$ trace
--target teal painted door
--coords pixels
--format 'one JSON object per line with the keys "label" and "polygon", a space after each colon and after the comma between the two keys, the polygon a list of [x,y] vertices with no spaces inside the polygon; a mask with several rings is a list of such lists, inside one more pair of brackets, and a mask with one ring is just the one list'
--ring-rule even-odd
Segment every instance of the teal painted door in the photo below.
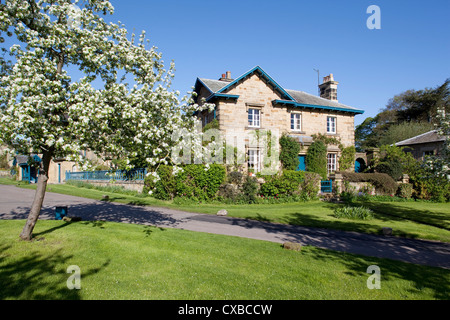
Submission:
{"label": "teal painted door", "polygon": [[298,157],[299,161],[299,167],[298,165],[297,171],[306,171],[306,156],[300,156]]}
{"label": "teal painted door", "polygon": [[359,161],[355,161],[355,171],[356,173],[360,173],[361,171],[361,163]]}
{"label": "teal painted door", "polygon": [[21,166],[22,172],[22,181],[30,181],[31,176],[30,175],[30,168],[31,167],[23,165],[25,166]]}

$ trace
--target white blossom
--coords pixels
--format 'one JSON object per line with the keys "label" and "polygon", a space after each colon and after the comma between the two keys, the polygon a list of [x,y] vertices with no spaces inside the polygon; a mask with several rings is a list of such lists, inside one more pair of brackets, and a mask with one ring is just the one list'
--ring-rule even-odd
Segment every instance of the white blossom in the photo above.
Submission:
{"label": "white blossom", "polygon": [[[167,71],[163,64],[162,55],[155,46],[146,45],[145,31],[141,35],[137,45],[122,24],[106,23],[100,15],[104,12],[112,14],[115,10],[108,0],[90,0],[87,7],[84,2],[65,0],[57,1],[43,0],[38,2],[34,15],[29,7],[31,2],[20,0],[7,0],[5,10],[0,11],[0,26],[3,31],[12,30],[22,42],[14,44],[9,50],[16,60],[11,72],[2,77],[0,87],[0,142],[13,147],[51,152],[52,157],[63,157],[80,162],[80,168],[87,168],[87,163],[79,151],[89,149],[99,154],[107,152],[124,161],[130,169],[133,157],[142,156],[150,167],[169,163],[172,131],[183,128],[192,133],[196,131],[195,123],[189,115],[205,108],[212,108],[211,105],[200,106],[194,103],[191,92],[179,101],[179,92],[170,89],[175,67],[172,62]],[[73,67],[80,68],[84,75],[80,80],[78,74],[72,74]],[[191,139],[197,148],[201,150],[201,139]],[[130,83],[120,81],[123,74]],[[63,67],[57,63],[64,57]],[[105,86],[97,87],[100,79]]]}

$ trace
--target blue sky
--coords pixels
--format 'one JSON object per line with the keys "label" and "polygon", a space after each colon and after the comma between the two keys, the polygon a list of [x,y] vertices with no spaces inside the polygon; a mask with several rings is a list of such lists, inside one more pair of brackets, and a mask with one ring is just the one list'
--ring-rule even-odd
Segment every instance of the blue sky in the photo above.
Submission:
{"label": "blue sky", "polygon": [[[338,92],[339,102],[365,110],[365,114],[357,116],[355,121],[357,125],[367,117],[376,115],[393,96],[409,89],[421,89],[442,84],[450,75],[450,0],[415,1],[353,0],[342,1],[330,0],[313,1],[287,0],[270,1],[260,0],[192,0],[188,1],[176,0],[153,1],[145,0],[112,0],[115,10],[112,21],[121,21],[130,32],[134,29],[137,35],[144,29],[152,44],[159,48],[167,65],[174,59],[176,67],[173,89],[185,93],[193,86],[197,77],[217,79],[227,71],[231,71],[232,77],[236,77],[258,65],[284,88],[304,91],[313,94],[317,94],[317,74],[313,69],[319,69],[321,78],[332,72],[339,83]],[[369,30],[365,24],[370,15],[365,12],[371,4],[381,7],[381,30]]]}
{"label": "blue sky", "polygon": [[[190,91],[197,77],[217,79],[228,70],[234,79],[258,65],[284,88],[304,91],[313,94],[317,94],[317,74],[313,69],[320,69],[320,79],[332,72],[338,84],[338,102],[366,111],[363,115],[356,115],[355,126],[368,117],[374,117],[387,103],[390,98],[409,89],[422,89],[441,85],[450,75],[450,0],[419,1],[415,0],[308,0],[229,0],[225,1],[211,0],[110,0],[115,8],[115,14],[104,19],[123,23],[130,33],[134,31],[138,35],[144,30],[152,45],[158,47],[167,66],[174,60],[176,68],[172,89],[180,91],[182,95]],[[381,11],[381,30],[368,30],[366,23],[371,14],[366,12],[369,5],[377,5]],[[6,48],[13,44],[8,38]]]}

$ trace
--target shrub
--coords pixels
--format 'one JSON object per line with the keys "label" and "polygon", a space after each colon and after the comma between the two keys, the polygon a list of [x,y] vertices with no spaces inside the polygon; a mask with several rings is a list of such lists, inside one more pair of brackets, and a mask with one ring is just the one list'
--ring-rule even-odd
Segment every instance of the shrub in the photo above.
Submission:
{"label": "shrub", "polygon": [[289,196],[299,192],[300,184],[304,181],[305,177],[305,173],[300,171],[284,170],[282,176],[271,176],[267,178],[265,183],[261,185],[260,194],[266,197],[272,197],[281,195],[285,196]]}
{"label": "shrub", "polygon": [[440,202],[445,202],[450,200],[450,180],[445,176],[439,175],[424,164],[416,167],[414,171],[411,171],[410,180],[413,185],[413,196],[418,199],[429,200]]}
{"label": "shrub", "polygon": [[312,143],[307,152],[306,159],[306,165],[308,171],[318,173],[323,179],[327,179],[327,146],[321,141],[319,140]]}
{"label": "shrub", "polygon": [[225,180],[225,169],[222,165],[213,164],[208,168],[204,165],[186,165],[182,167],[183,170],[176,175],[173,174],[173,167],[165,165],[160,166],[157,171],[159,178],[158,180],[151,174],[145,178],[144,185],[145,185],[144,192],[150,192],[155,198],[163,200],[170,200],[176,197],[185,197],[189,199],[204,200],[216,198],[219,188]]}
{"label": "shrub", "polygon": [[397,181],[401,179],[403,175],[404,166],[401,162],[392,160],[387,160],[389,161],[382,162],[378,164],[375,168],[375,170],[379,173],[385,173],[392,177],[395,181]]}
{"label": "shrub", "polygon": [[239,200],[242,194],[237,185],[228,183],[229,184],[224,184],[220,186],[218,196],[219,194],[219,197],[225,200],[230,200],[233,202]]}
{"label": "shrub", "polygon": [[[155,198],[163,200],[170,200],[174,198],[175,194],[176,185],[176,181],[173,172],[173,167],[165,165],[161,165],[158,170],[159,181],[154,181],[156,180],[153,176],[149,176],[149,178],[144,181],[144,185],[147,186],[146,182],[148,182],[149,190],[154,189],[153,194]],[[155,187],[151,188],[152,184]]]}
{"label": "shrub", "polygon": [[8,156],[7,152],[2,153],[4,154],[0,154],[0,168],[3,169],[9,169],[10,167],[8,161]]}
{"label": "shrub", "polygon": [[284,135],[279,139],[280,149],[280,160],[284,169],[291,170],[296,170],[299,165],[298,155],[300,151],[301,147],[299,143],[294,138]]}
{"label": "shrub", "polygon": [[229,183],[234,184],[240,185],[242,182],[243,178],[243,174],[240,172],[237,171],[233,171],[228,174],[227,179]]}
{"label": "shrub", "polygon": [[384,173],[360,173],[342,172],[343,177],[344,181],[355,182],[369,182],[375,187],[376,191],[384,194],[391,195],[395,194],[398,188],[397,183],[393,179],[393,178],[388,175]]}
{"label": "shrub", "polygon": [[407,183],[403,183],[398,185],[397,196],[402,197],[400,198],[410,199],[412,196],[413,188],[412,184]]}
{"label": "shrub", "polygon": [[300,183],[301,196],[303,200],[312,200],[317,198],[320,190],[320,185],[321,177],[319,174],[310,172],[304,172],[305,177],[301,184]]}
{"label": "shrub", "polygon": [[247,203],[255,203],[257,198],[258,186],[257,179],[254,177],[246,176],[245,180],[242,187],[243,200]]}
{"label": "shrub", "polygon": [[336,208],[334,212],[335,217],[338,218],[343,218],[359,220],[369,220],[373,218],[373,213],[370,209],[362,207],[343,207],[339,208]]}

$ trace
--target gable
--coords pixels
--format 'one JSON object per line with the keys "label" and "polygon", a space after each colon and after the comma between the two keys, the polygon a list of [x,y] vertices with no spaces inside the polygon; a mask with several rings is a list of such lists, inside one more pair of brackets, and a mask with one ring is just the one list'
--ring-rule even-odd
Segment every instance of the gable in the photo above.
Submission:
{"label": "gable", "polygon": [[229,92],[233,88],[243,82],[244,82],[255,74],[270,87],[279,94],[281,98],[293,101],[295,100],[277,83],[265,72],[258,66],[255,67],[242,75],[238,78],[231,82],[227,85],[220,89],[217,93],[224,93]]}
{"label": "gable", "polygon": [[354,108],[340,103],[319,97],[300,91],[290,90],[286,90],[282,87],[273,79],[260,67],[256,66],[236,79],[230,82],[200,78],[197,78],[195,89],[198,94],[200,86],[202,86],[208,90],[210,94],[205,100],[208,102],[216,98],[234,99],[238,99],[240,95],[240,90],[235,89],[240,86],[255,75],[269,87],[273,91],[277,93],[277,97],[273,98],[272,105],[287,105],[295,108],[306,109],[315,109],[335,111],[339,111],[354,114],[364,114],[363,110]]}

